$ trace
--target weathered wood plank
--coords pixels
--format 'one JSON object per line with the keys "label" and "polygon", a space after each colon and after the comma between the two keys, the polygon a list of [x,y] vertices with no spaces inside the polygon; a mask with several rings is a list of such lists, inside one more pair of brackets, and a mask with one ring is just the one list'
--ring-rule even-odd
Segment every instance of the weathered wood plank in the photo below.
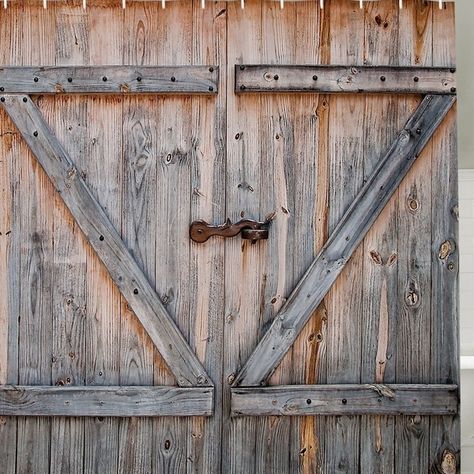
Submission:
{"label": "weathered wood plank", "polygon": [[218,93],[218,67],[213,65],[197,66],[147,66],[139,65],[127,66],[115,65],[113,66],[58,66],[26,67],[0,67],[0,91],[6,93],[37,94],[176,94],[196,94],[213,95]]}
{"label": "weathered wood plank", "polygon": [[116,417],[155,416],[171,416],[175,417],[192,416],[208,416],[212,415],[213,399],[213,387],[195,387],[185,388],[158,386],[106,386],[102,387],[94,386],[75,387],[37,386],[23,386],[5,385],[0,387],[0,414],[12,416],[65,416],[69,417],[112,416]]}
{"label": "weathered wood plank", "polygon": [[[160,139],[165,140],[159,129],[160,101],[157,96],[125,96],[123,100],[122,136],[123,180],[121,184],[122,202],[122,235],[138,264],[149,277],[150,282],[157,291],[156,278],[157,255],[156,234],[160,212],[156,204],[157,184],[157,173]],[[161,355],[156,354],[150,339],[138,322],[130,307],[124,301],[122,307],[121,347],[126,348],[120,352],[120,385],[171,385],[176,383]],[[158,64],[158,52],[161,46],[157,40],[161,24],[160,6],[152,3],[143,3],[123,11],[123,63],[143,65]],[[120,419],[118,474],[125,474],[129,472],[148,473],[153,471],[154,454],[161,448],[154,437],[154,426],[170,424],[173,420],[138,418]],[[158,368],[166,373],[166,377],[160,376]]]}
{"label": "weathered wood plank", "polygon": [[[260,164],[262,131],[261,124],[261,97],[234,94],[233,64],[243,62],[260,62],[262,53],[262,2],[249,2],[242,11],[238,2],[228,2],[225,10],[227,17],[227,93],[226,175],[225,192],[227,217],[234,221],[243,217],[260,219],[260,206],[261,168]],[[224,389],[223,404],[224,413],[230,413],[230,388],[238,372],[250,354],[258,339],[259,322],[258,317],[262,296],[262,287],[265,281],[262,277],[260,260],[265,251],[265,243],[261,242],[254,245],[234,239],[225,239],[225,308],[223,378]],[[223,424],[223,466],[229,466],[229,473],[255,472],[256,419],[242,417],[235,420],[226,415]]]}
{"label": "weathered wood plank", "polygon": [[90,243],[107,268],[113,279],[141,322],[147,332],[175,375],[179,386],[206,385],[211,383],[200,363],[162,304],[161,301],[104,212],[85,184],[72,160],[50,130],[37,108],[29,97],[6,96],[3,105],[31,149],[49,176]]}
{"label": "weathered wood plank", "polygon": [[[55,194],[54,188],[22,139],[13,157],[19,177],[18,191],[20,199],[18,216],[14,215],[20,222],[17,236],[20,267],[20,299],[19,312],[13,316],[18,320],[18,352],[19,372],[18,383],[27,385],[34,384],[43,384],[48,385],[52,383],[52,317],[53,307],[52,296],[54,284],[53,265],[53,243],[54,208],[52,204]],[[12,56],[10,64],[22,65],[47,63],[55,64],[54,42],[50,39],[55,36],[56,27],[54,17],[40,8],[29,8],[25,5],[11,11],[16,17],[14,29],[19,28],[20,34],[12,44]],[[35,472],[49,472],[50,468],[52,419],[19,417],[17,435],[17,458],[16,469],[17,473]],[[40,100],[38,105],[46,118],[53,121],[55,110],[53,101]],[[38,42],[49,46],[41,48],[36,47]],[[15,133],[15,142],[21,137]]]}
{"label": "weathered wood plank", "polygon": [[[368,233],[363,243],[363,285],[361,323],[362,330],[361,345],[361,383],[396,383],[394,350],[397,338],[396,324],[398,312],[398,230],[397,226],[398,204],[398,192],[394,194]],[[399,117],[398,106],[403,96],[391,94],[374,94],[366,97],[366,106],[363,124],[364,132],[364,178],[368,178],[378,163],[384,151],[388,148],[402,126],[407,114]],[[366,64],[397,64],[398,53],[399,9],[393,1],[369,2],[365,8],[365,50]],[[372,472],[382,474],[392,474],[395,462],[394,455],[394,433],[395,417],[391,416],[376,415],[360,417],[360,464],[366,472]],[[381,126],[381,113],[383,113],[383,126]]]}
{"label": "weathered wood plank", "polygon": [[[75,100],[83,100],[87,102],[86,130],[87,139],[78,166],[81,170],[85,181],[116,229],[122,229],[122,201],[121,196],[124,162],[122,132],[122,114],[125,98],[117,95],[98,95],[88,97],[76,96]],[[120,362],[120,353],[127,350],[121,345],[120,334],[126,330],[121,317],[121,294],[94,251],[89,245],[85,245],[87,270],[86,279],[86,303],[87,307],[86,330],[86,385],[95,386],[127,384],[119,380]],[[123,46],[123,12],[115,7],[101,8],[89,6],[87,15],[90,64],[101,65],[106,57],[107,63],[122,64]],[[119,453],[119,425],[122,420],[109,417],[89,417],[85,420],[85,439],[84,472],[112,472],[117,473]]]}
{"label": "weathered wood plank", "polygon": [[[219,64],[219,93],[216,98],[200,96],[192,98],[192,118],[191,131],[195,145],[192,149],[191,164],[191,220],[203,219],[213,222],[225,222],[225,208],[226,118],[226,86],[227,74],[225,54],[227,19],[225,12],[226,2],[210,2],[203,10],[199,1],[195,0],[193,4],[193,64]],[[224,335],[224,251],[225,241],[219,240],[209,245],[203,246],[192,243],[190,251],[190,345],[204,365],[211,378],[215,381],[213,416],[206,418],[192,417],[188,433],[187,472],[218,473],[226,469],[222,467],[222,443],[221,428],[224,416],[228,418],[229,412],[223,413],[222,394],[226,383],[223,379]]]}
{"label": "weathered wood plank", "polygon": [[377,384],[347,385],[312,385],[259,387],[251,388],[241,387],[232,389],[232,408],[231,412],[233,416],[267,416],[271,415],[288,416],[317,415],[365,415],[369,414],[400,415],[431,415],[454,414],[458,412],[459,406],[458,386],[454,385],[403,385],[393,384],[387,385]]}
{"label": "weathered wood plank", "polygon": [[[430,381],[437,383],[459,383],[459,258],[457,144],[456,111],[454,107],[448,115],[442,128],[433,137],[431,164],[431,187],[432,197],[431,230],[431,347]],[[460,467],[460,415],[430,418],[430,444],[429,449],[431,472],[457,472]],[[455,64],[455,4],[445,4],[445,8],[441,11],[435,7],[433,11],[433,64],[437,66],[451,66]]]}
{"label": "weathered wood plank", "polygon": [[[398,252],[398,287],[397,340],[394,353],[395,373],[397,383],[430,383],[430,352],[431,342],[428,336],[430,332],[431,292],[429,281],[431,273],[431,227],[430,223],[431,205],[431,143],[429,143],[418,161],[406,177],[398,191],[399,202],[397,220],[399,245]],[[432,12],[437,6],[422,0],[416,0],[411,2],[406,2],[405,8],[399,11],[398,58],[399,64],[405,66],[419,65],[424,66],[432,66],[433,39],[432,34]],[[395,465],[393,471],[397,474],[429,472],[429,432],[430,418],[421,416],[402,416],[395,419]],[[399,114],[407,116],[419,103],[419,98],[414,96],[406,96],[401,99],[399,106]]]}
{"label": "weathered wood plank", "polygon": [[453,96],[427,96],[399,135],[340,221],[322,250],[302,279],[235,380],[234,385],[250,386],[264,383],[293,342],[311,314],[327,293],[354,251],[390,198],[455,101]]}
{"label": "weathered wood plank", "polygon": [[385,93],[408,94],[456,94],[455,68],[411,67],[387,66],[362,66],[358,65],[348,66],[274,65],[235,65],[235,93],[262,92],[284,92],[343,93]]}

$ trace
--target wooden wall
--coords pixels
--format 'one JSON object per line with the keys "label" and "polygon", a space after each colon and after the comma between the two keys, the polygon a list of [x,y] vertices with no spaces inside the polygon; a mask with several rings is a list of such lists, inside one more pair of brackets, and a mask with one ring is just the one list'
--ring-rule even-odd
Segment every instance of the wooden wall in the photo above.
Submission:
{"label": "wooden wall", "polygon": [[[454,5],[448,3],[442,11],[421,0],[406,0],[402,11],[396,0],[367,3],[361,11],[357,2],[326,0],[324,11],[314,2],[284,3],[250,0],[242,11],[239,2],[207,2],[203,11],[199,2],[173,1],[163,10],[157,2],[130,2],[124,11],[117,5],[91,3],[86,11],[70,4],[28,5],[13,3],[0,16],[0,65],[138,64],[143,65],[215,64],[221,66],[218,96],[38,97],[38,105],[157,291],[215,383],[215,415],[209,418],[0,418],[0,473],[50,472],[260,472],[450,472],[442,461],[445,450],[459,450],[457,417],[375,416],[229,418],[230,384],[392,140],[419,103],[419,96],[234,94],[234,63],[413,65],[454,66]],[[457,383],[457,251],[444,260],[438,251],[445,240],[457,241],[457,182],[455,114],[452,110],[273,376],[270,384],[315,383]],[[58,385],[174,385],[174,379],[15,129],[0,110],[0,383]],[[240,239],[213,240],[204,245],[190,244],[187,227],[194,218],[221,224],[226,217],[263,219],[275,212],[269,240],[253,245]]]}

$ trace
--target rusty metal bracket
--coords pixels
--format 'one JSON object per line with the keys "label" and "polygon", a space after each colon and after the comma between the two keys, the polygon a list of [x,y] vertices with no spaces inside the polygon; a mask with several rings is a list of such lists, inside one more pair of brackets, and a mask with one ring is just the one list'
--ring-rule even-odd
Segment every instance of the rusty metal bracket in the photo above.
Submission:
{"label": "rusty metal bracket", "polygon": [[268,239],[269,234],[268,229],[271,219],[261,222],[249,219],[243,219],[233,224],[231,220],[228,218],[224,224],[215,226],[208,223],[202,220],[197,220],[191,223],[189,234],[191,239],[197,243],[205,243],[211,236],[229,237],[233,237],[239,234],[241,235],[242,239],[251,240],[253,244],[258,240]]}

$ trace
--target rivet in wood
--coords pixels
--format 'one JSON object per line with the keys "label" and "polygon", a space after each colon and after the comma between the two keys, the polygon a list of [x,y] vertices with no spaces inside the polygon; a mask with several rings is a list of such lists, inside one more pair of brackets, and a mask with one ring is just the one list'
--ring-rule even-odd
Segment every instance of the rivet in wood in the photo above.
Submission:
{"label": "rivet in wood", "polygon": [[39,78],[38,77],[34,77],[34,82],[38,82],[39,80]]}
{"label": "rivet in wood", "polygon": [[73,80],[72,77],[68,77],[67,80],[69,83],[72,83]]}
{"label": "rivet in wood", "polygon": [[241,85],[240,88],[241,90],[245,90],[246,88],[246,86],[245,85]]}
{"label": "rivet in wood", "polygon": [[142,81],[142,77],[138,76],[137,79],[138,82],[141,82]]}
{"label": "rivet in wood", "polygon": [[245,66],[244,65],[240,65],[240,70],[244,70],[245,68]]}
{"label": "rivet in wood", "polygon": [[105,76],[102,77],[103,82],[105,82],[109,79]]}
{"label": "rivet in wood", "polygon": [[104,240],[104,236],[102,235],[100,235],[99,240],[102,241]]}
{"label": "rivet in wood", "polygon": [[4,87],[2,87],[4,86],[0,87],[0,91],[3,92],[4,91]]}
{"label": "rivet in wood", "polygon": [[278,80],[279,78],[279,77],[276,73],[274,76],[274,80]]}
{"label": "rivet in wood", "polygon": [[450,72],[453,73],[457,72],[456,71],[456,68],[452,67],[454,68],[450,68]]}
{"label": "rivet in wood", "polygon": [[37,137],[38,136],[38,132],[36,131],[34,131],[33,134],[33,136]]}
{"label": "rivet in wood", "polygon": [[23,102],[27,103],[25,102],[27,102],[27,98],[25,97],[23,98]]}
{"label": "rivet in wood", "polygon": [[313,75],[312,78],[315,82],[316,81],[318,80],[318,76],[317,75]]}
{"label": "rivet in wood", "polygon": [[421,128],[417,128],[416,131],[416,132],[418,135],[421,134]]}
{"label": "rivet in wood", "polygon": [[5,97],[1,97],[0,100],[1,102],[5,102]]}
{"label": "rivet in wood", "polygon": [[381,77],[380,75],[380,79],[383,83],[384,82],[386,81],[386,77],[382,75]]}
{"label": "rivet in wood", "polygon": [[311,399],[307,399],[306,402],[309,406],[312,402]]}
{"label": "rivet in wood", "polygon": [[133,292],[135,295],[139,293],[138,289],[136,287],[133,291]]}
{"label": "rivet in wood", "polygon": [[456,92],[456,88],[454,87],[452,87],[451,90],[452,93],[455,93]]}
{"label": "rivet in wood", "polygon": [[343,405],[347,404],[347,399],[342,399],[342,404],[345,404]]}
{"label": "rivet in wood", "polygon": [[171,78],[172,83],[173,82],[177,81],[176,80],[176,79],[173,75]]}
{"label": "rivet in wood", "polygon": [[414,82],[419,82],[419,77],[416,76],[413,78]]}
{"label": "rivet in wood", "polygon": [[210,73],[214,72],[214,68],[213,67],[209,67],[209,71]]}
{"label": "rivet in wood", "polygon": [[208,88],[211,93],[214,89],[213,86],[209,86],[209,88]]}

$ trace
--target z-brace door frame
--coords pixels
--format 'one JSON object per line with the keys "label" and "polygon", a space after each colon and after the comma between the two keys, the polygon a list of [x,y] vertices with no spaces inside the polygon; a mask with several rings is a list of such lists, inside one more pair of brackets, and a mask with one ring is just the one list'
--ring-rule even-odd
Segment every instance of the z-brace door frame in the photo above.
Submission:
{"label": "z-brace door frame", "polygon": [[82,66],[80,67],[0,68],[0,103],[41,165],[90,244],[176,378],[178,387],[162,386],[53,387],[0,385],[0,415],[14,416],[210,416],[213,412],[213,384],[205,370],[162,303],[159,297],[115,228],[79,173],[74,162],[53,133],[29,94],[209,94],[217,94],[218,66],[147,67],[123,66]]}
{"label": "z-brace door frame", "polygon": [[325,244],[291,294],[235,379],[232,390],[231,412],[232,416],[297,415],[360,415],[367,414],[390,415],[454,415],[458,413],[459,398],[457,385],[398,384],[332,385],[295,385],[263,387],[334,283],[355,251],[455,102],[456,85],[454,68],[439,68],[368,66],[238,65],[235,69],[235,93],[302,92],[329,93],[399,93],[424,95],[423,100],[385,154],[339,222]]}

